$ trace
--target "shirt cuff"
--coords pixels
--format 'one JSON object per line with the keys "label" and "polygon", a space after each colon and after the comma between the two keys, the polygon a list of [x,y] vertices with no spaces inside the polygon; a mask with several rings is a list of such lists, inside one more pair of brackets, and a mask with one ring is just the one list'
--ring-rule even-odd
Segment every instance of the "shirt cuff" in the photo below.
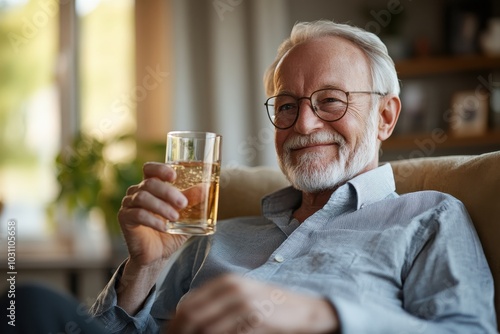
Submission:
{"label": "shirt cuff", "polygon": [[375,334],[393,334],[405,332],[412,333],[434,333],[446,331],[445,329],[441,328],[430,327],[428,322],[411,315],[403,311],[391,310],[385,307],[369,303],[362,304],[342,298],[334,298],[329,301],[335,306],[339,320],[340,328],[340,333],[345,334],[370,333]]}
{"label": "shirt cuff", "polygon": [[146,328],[150,319],[150,311],[156,296],[156,285],[153,286],[147,297],[141,310],[134,316],[129,315],[126,311],[117,305],[117,294],[116,287],[122,275],[126,262],[126,259],[118,268],[104,289],[98,296],[96,301],[90,309],[90,313],[101,321],[107,330],[111,332],[115,332],[123,330],[128,324],[133,323],[133,326],[140,331],[145,328]]}

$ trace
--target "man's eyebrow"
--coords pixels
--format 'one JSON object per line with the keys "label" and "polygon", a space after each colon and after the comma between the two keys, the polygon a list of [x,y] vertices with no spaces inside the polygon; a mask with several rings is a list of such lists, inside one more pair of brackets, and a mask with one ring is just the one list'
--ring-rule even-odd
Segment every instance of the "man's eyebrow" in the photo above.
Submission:
{"label": "man's eyebrow", "polygon": [[328,85],[324,85],[317,89],[331,89],[344,90],[338,86],[338,85],[326,84]]}
{"label": "man's eyebrow", "polygon": [[[344,90],[337,85],[329,84],[325,84],[327,85],[322,85],[313,90],[316,91],[324,89],[331,89]],[[290,95],[295,97],[299,96],[288,90],[280,90],[274,95]]]}
{"label": "man's eyebrow", "polygon": [[295,94],[290,91],[286,90],[280,90],[282,91],[278,91],[275,95],[287,95],[296,96]]}

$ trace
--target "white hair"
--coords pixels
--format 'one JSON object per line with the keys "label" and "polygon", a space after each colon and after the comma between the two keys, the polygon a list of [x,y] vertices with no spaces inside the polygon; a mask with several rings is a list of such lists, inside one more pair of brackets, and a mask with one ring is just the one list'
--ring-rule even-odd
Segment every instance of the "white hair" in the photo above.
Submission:
{"label": "white hair", "polygon": [[268,96],[275,94],[274,79],[274,75],[277,65],[285,54],[295,46],[310,40],[321,37],[330,36],[335,36],[343,38],[351,42],[362,50],[368,58],[371,70],[372,82],[372,89],[384,93],[399,95],[400,87],[394,63],[388,53],[387,48],[377,35],[357,27],[345,24],[341,24],[326,20],[321,20],[312,22],[300,22],[295,24],[290,35],[280,46],[275,60],[267,70],[264,77],[264,85]]}

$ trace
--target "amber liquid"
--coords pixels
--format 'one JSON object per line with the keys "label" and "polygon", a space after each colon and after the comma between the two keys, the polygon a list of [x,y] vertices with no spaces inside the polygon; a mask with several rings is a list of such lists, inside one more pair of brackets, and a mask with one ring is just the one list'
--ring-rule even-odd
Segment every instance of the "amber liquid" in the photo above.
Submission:
{"label": "amber liquid", "polygon": [[173,184],[187,196],[188,200],[188,206],[179,212],[180,218],[175,222],[168,222],[168,233],[206,235],[215,233],[215,226],[217,218],[219,190],[220,164],[211,164],[200,162],[178,162],[176,163],[167,163],[177,172],[177,178]]}

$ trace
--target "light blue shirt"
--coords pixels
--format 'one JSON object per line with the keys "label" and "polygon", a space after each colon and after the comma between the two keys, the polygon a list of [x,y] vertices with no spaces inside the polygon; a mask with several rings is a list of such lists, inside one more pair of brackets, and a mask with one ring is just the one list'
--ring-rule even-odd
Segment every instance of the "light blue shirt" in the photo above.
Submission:
{"label": "light blue shirt", "polygon": [[[291,214],[301,203],[301,193],[293,188],[285,188],[262,199],[263,217],[246,217],[219,221],[215,236],[190,239],[169,271],[164,281],[152,290],[142,310],[133,318],[116,305],[115,285],[121,271],[119,269],[90,311],[104,322],[110,332],[137,333],[158,333],[162,325],[172,318],[177,304],[184,294],[221,274],[229,272],[272,283],[283,288],[326,298],[337,309],[343,334],[378,333],[497,333],[493,297],[493,280],[477,235],[463,204],[452,196],[434,191],[417,192],[399,196],[396,192],[391,166],[387,164],[356,177],[337,189],[323,208],[300,224]],[[275,306],[271,295],[268,300],[262,302],[264,311]]]}

